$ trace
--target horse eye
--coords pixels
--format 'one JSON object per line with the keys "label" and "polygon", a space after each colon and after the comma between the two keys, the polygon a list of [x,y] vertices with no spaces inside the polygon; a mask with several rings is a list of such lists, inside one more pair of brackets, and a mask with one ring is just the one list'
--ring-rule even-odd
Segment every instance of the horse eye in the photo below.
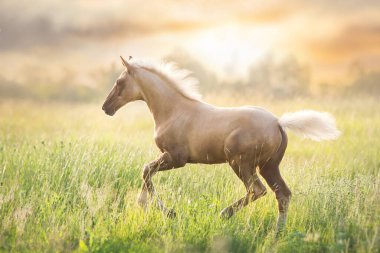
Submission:
{"label": "horse eye", "polygon": [[122,86],[126,85],[127,83],[126,79],[121,79],[123,80],[118,80],[116,81],[116,85],[121,87]]}

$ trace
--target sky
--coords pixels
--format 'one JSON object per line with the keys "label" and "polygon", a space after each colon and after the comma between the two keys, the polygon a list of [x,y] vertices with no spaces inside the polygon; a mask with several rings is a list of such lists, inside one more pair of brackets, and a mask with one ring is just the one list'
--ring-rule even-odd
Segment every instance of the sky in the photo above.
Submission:
{"label": "sky", "polygon": [[312,81],[316,83],[323,82],[342,83],[348,79],[351,67],[359,65],[367,71],[380,70],[380,1],[367,0],[355,1],[345,0],[329,1],[325,0],[313,1],[300,0],[280,1],[246,1],[186,0],[182,1],[166,0],[147,1],[121,0],[78,0],[74,1],[46,0],[29,1],[0,0],[0,61],[1,75],[8,80],[25,82],[29,75],[49,74],[53,78],[66,74],[68,69],[75,69],[83,74],[84,79],[95,69],[118,61],[119,55],[147,58],[159,59],[178,50],[183,50],[200,62],[209,70],[215,72],[220,79],[232,77],[243,78],[252,64],[272,55],[277,58],[293,56],[312,70]]}

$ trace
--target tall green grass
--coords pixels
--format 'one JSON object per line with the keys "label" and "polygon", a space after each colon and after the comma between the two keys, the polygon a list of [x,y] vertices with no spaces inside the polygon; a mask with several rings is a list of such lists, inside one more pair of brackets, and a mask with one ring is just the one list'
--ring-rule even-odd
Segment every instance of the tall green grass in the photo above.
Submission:
{"label": "tall green grass", "polygon": [[336,116],[338,126],[344,134],[336,141],[317,143],[302,139],[289,133],[289,145],[281,168],[283,176],[293,192],[286,232],[277,239],[274,234],[277,212],[277,205],[273,192],[261,198],[226,221],[219,218],[219,212],[232,202],[244,195],[244,187],[227,165],[187,165],[185,168],[159,173],[153,179],[159,194],[166,205],[175,209],[177,213],[176,219],[168,219],[152,207],[145,212],[138,207],[136,199],[141,183],[140,175],[143,165],[159,155],[152,138],[153,123],[148,111],[142,103],[129,105],[112,118],[106,117],[98,105],[73,105],[11,101],[0,102],[0,251],[58,252],[62,251],[95,252],[339,252],[380,252],[380,110],[375,100],[323,100],[271,101],[260,99],[209,98],[213,103],[227,105],[259,104],[279,115],[287,111],[293,111],[307,108],[331,112]]}

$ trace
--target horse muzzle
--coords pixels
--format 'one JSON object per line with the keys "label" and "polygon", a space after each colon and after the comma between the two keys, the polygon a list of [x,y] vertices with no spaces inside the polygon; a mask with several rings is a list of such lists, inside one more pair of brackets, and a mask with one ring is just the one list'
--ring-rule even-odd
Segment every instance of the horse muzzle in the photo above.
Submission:
{"label": "horse muzzle", "polygon": [[110,116],[113,116],[115,114],[116,110],[111,108],[107,108],[106,104],[103,104],[102,109],[105,113],[106,114]]}

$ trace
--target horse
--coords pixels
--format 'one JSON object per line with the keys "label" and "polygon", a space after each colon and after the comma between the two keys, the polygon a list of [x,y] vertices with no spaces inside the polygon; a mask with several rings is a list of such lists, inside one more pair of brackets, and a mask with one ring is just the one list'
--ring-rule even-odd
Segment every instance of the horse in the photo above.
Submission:
{"label": "horse", "polygon": [[137,61],[130,57],[128,61],[120,57],[125,70],[119,76],[101,108],[107,115],[112,116],[122,107],[130,102],[138,100],[145,101],[150,110],[154,120],[154,140],[161,153],[157,159],[145,165],[142,171],[142,188],[137,200],[139,205],[146,208],[149,194],[151,198],[155,197],[158,208],[169,217],[176,217],[176,211],[166,208],[156,193],[152,180],[153,175],[160,171],[164,171],[183,167],[188,163],[216,164],[221,163],[228,163],[235,173],[244,184],[247,192],[244,196],[221,211],[220,216],[224,218],[229,218],[246,205],[266,195],[267,191],[257,174],[261,175],[275,194],[278,205],[278,214],[276,228],[277,233],[282,231],[285,226],[291,194],[290,190],[280,174],[279,166],[287,147],[288,138],[285,130],[288,129],[316,141],[336,139],[341,133],[337,130],[334,117],[328,113],[309,110],[287,113],[278,118],[263,108],[254,106],[232,107],[217,107],[202,101],[200,94],[196,91],[197,80],[192,77],[189,71],[178,68],[175,64],[169,63],[155,64],[151,62]]}

